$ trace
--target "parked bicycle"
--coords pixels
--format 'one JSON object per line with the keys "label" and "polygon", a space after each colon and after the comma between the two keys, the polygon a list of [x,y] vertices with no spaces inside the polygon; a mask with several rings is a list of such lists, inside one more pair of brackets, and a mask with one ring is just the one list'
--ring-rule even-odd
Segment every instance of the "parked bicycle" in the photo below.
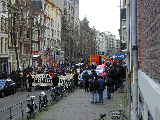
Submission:
{"label": "parked bicycle", "polygon": [[39,110],[41,110],[41,109],[46,107],[48,103],[47,95],[46,94],[44,91],[42,91],[39,96]]}
{"label": "parked bicycle", "polygon": [[35,96],[28,96],[30,97],[26,100],[27,102],[26,112],[27,114],[27,120],[29,120],[34,117],[36,112],[37,106],[35,103],[34,98],[35,100]]}

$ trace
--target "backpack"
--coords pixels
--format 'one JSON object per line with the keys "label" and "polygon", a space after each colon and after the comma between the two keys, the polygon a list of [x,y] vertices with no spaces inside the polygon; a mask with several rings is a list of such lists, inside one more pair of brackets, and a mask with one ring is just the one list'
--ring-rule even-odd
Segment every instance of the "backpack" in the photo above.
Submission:
{"label": "backpack", "polygon": [[98,90],[99,88],[99,84],[98,80],[92,79],[94,80],[90,81],[90,83],[89,87],[91,92],[94,91]]}
{"label": "backpack", "polygon": [[113,84],[113,79],[109,76],[106,77],[106,82],[105,82],[107,86],[112,86]]}
{"label": "backpack", "polygon": [[99,88],[98,88],[100,91],[105,89],[105,83],[104,79],[99,78],[101,79],[98,80],[99,84]]}

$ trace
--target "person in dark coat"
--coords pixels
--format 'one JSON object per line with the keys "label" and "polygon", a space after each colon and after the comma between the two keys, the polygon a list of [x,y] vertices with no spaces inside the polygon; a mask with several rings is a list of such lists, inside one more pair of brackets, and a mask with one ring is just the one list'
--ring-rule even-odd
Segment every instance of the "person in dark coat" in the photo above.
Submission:
{"label": "person in dark coat", "polygon": [[92,80],[90,81],[90,85],[91,99],[91,103],[96,104],[94,103],[98,103],[98,95],[99,83],[97,78],[96,77],[92,78]]}
{"label": "person in dark coat", "polygon": [[78,77],[79,75],[76,69],[73,76],[73,78],[74,86],[77,87],[78,87]]}
{"label": "person in dark coat", "polygon": [[54,77],[52,78],[52,82],[54,87],[58,86],[59,80],[59,78],[57,74],[58,73],[54,73]]}
{"label": "person in dark coat", "polygon": [[27,74],[24,70],[23,75],[23,83],[24,91],[26,89],[27,91]]}
{"label": "person in dark coat", "polygon": [[107,92],[107,98],[110,99],[111,99],[111,93],[113,92],[114,88],[114,82],[112,78],[110,73],[106,76],[106,80]]}
{"label": "person in dark coat", "polygon": [[93,69],[91,72],[91,77],[94,78],[95,76],[96,80],[98,76],[97,75],[96,71]]}
{"label": "person in dark coat", "polygon": [[85,71],[82,76],[82,77],[84,81],[84,88],[86,92],[89,92],[89,81],[90,77],[87,71]]}
{"label": "person in dark coat", "polygon": [[31,93],[32,89],[32,84],[34,81],[31,75],[31,72],[30,74],[29,72],[27,77],[29,86],[28,91],[30,91]]}
{"label": "person in dark coat", "polygon": [[109,78],[110,78],[114,81],[112,82],[114,87],[113,86],[114,89],[112,90],[116,91],[118,88],[118,84],[120,76],[119,75],[119,69],[117,65],[117,63],[113,63],[113,67],[112,65],[110,72],[109,73]]}
{"label": "person in dark coat", "polygon": [[102,76],[98,76],[98,80],[99,86],[98,91],[99,101],[98,102],[103,104],[103,92],[105,88],[105,81],[103,77]]}

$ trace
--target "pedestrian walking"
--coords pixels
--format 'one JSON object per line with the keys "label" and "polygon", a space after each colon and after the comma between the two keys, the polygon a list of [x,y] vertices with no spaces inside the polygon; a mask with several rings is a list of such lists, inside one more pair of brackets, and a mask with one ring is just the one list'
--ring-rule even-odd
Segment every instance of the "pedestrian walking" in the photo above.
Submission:
{"label": "pedestrian walking", "polygon": [[98,92],[99,99],[98,103],[102,103],[103,105],[103,92],[105,88],[105,81],[103,77],[102,76],[98,76],[98,81],[99,85]]}
{"label": "pedestrian walking", "polygon": [[87,70],[83,73],[82,77],[84,81],[84,86],[85,92],[89,92],[89,81],[90,77],[87,71]]}
{"label": "pedestrian walking", "polygon": [[59,78],[57,74],[58,73],[54,73],[54,77],[52,77],[52,83],[54,87],[57,86],[58,86],[59,80]]}
{"label": "pedestrian walking", "polygon": [[111,69],[109,73],[109,80],[111,77],[112,82],[112,86],[114,89],[112,90],[116,91],[118,88],[119,77],[120,77],[118,73],[119,71],[119,69],[116,62],[114,62],[112,67],[111,68]]}
{"label": "pedestrian walking", "polygon": [[91,77],[94,78],[95,76],[96,80],[98,76],[97,75],[96,71],[93,69],[91,72]]}
{"label": "pedestrian walking", "polygon": [[106,81],[107,91],[107,98],[110,99],[111,99],[111,93],[113,92],[114,86],[114,82],[110,74],[109,73],[106,77]]}
{"label": "pedestrian walking", "polygon": [[33,91],[32,90],[32,84],[34,81],[31,75],[31,73],[28,73],[27,76],[27,83],[28,81],[27,87],[29,92]]}
{"label": "pedestrian walking", "polygon": [[78,77],[79,75],[76,69],[73,76],[74,87],[78,87]]}
{"label": "pedestrian walking", "polygon": [[97,78],[95,77],[93,78],[92,78],[89,85],[90,87],[91,99],[91,103],[95,104],[98,103],[98,95],[99,83]]}

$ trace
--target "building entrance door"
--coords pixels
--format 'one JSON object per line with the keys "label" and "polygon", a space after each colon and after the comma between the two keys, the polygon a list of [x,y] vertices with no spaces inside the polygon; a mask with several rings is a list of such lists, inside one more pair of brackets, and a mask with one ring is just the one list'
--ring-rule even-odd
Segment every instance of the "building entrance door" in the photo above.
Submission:
{"label": "building entrance door", "polygon": [[7,72],[8,74],[9,70],[8,63],[8,58],[0,58],[0,72]]}

